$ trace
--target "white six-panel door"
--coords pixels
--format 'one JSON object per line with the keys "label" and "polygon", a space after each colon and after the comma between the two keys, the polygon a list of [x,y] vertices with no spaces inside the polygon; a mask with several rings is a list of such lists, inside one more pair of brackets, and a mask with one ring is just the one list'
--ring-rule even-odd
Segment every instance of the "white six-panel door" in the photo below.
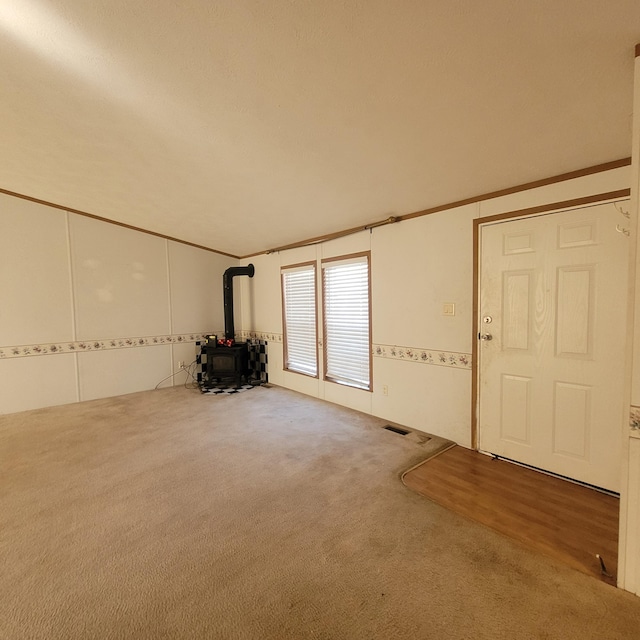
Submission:
{"label": "white six-panel door", "polygon": [[481,228],[479,384],[479,449],[613,491],[619,491],[623,395],[628,255],[627,237],[615,230],[621,218],[612,203],[563,212],[485,225]]}

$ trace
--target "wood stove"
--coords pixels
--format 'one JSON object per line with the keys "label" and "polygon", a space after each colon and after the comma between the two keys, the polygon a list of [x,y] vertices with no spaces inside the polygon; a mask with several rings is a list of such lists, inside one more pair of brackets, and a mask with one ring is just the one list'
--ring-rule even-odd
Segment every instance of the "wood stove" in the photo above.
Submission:
{"label": "wood stove", "polygon": [[230,346],[216,344],[212,345],[207,344],[205,350],[207,361],[206,367],[207,377],[207,386],[213,386],[216,382],[220,383],[223,379],[234,378],[236,387],[240,386],[243,376],[247,381],[249,376],[248,355],[248,343],[238,343]]}
{"label": "wood stove", "polygon": [[223,276],[224,309],[225,325],[225,339],[218,342],[214,339],[207,343],[205,350],[207,358],[207,377],[206,386],[210,387],[226,378],[234,378],[236,387],[240,386],[243,376],[248,382],[249,370],[248,343],[235,343],[235,336],[233,298],[233,278],[237,275],[246,275],[253,278],[255,270],[253,263],[245,267],[232,267],[226,270]]}

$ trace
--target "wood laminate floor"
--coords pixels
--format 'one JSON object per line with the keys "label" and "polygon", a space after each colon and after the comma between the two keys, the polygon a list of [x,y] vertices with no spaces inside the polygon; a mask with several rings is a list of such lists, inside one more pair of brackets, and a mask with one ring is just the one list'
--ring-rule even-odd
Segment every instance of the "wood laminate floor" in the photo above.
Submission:
{"label": "wood laminate floor", "polygon": [[[576,569],[614,585],[617,571],[617,559],[619,500],[615,497],[508,462],[455,446],[406,473],[403,479],[406,486],[444,506],[491,528]],[[596,553],[601,556],[611,577],[603,576]]]}

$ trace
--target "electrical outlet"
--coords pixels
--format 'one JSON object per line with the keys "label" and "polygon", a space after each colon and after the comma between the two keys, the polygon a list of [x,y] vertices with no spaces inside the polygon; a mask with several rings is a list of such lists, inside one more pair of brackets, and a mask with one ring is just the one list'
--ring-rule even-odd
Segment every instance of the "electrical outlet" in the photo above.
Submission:
{"label": "electrical outlet", "polygon": [[185,368],[185,364],[184,361],[179,361],[178,364],[179,369],[183,369]]}
{"label": "electrical outlet", "polygon": [[388,396],[388,390],[389,392],[388,385],[383,385],[383,394],[384,396]]}

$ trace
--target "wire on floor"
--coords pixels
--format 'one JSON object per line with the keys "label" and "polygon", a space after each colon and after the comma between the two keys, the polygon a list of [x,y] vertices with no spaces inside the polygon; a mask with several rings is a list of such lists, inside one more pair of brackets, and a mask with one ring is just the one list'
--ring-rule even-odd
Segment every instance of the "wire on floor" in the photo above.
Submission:
{"label": "wire on floor", "polygon": [[[197,360],[193,360],[187,367],[183,367],[179,369],[179,370],[160,380],[154,388],[156,391],[162,383],[169,379],[170,379],[183,372],[187,374],[185,381],[185,388],[200,388],[197,380],[194,376],[192,371],[192,367],[197,364]],[[187,386],[187,381],[188,383],[190,377],[193,381],[190,387]]]}

